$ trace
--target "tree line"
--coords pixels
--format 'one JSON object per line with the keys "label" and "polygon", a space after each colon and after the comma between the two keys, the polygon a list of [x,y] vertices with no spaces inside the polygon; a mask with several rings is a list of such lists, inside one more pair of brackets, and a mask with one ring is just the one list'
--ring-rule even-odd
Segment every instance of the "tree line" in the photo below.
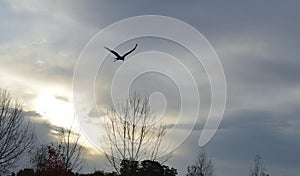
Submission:
{"label": "tree line", "polygon": [[[61,128],[58,132],[58,139],[56,143],[37,144],[34,127],[26,117],[22,105],[17,101],[13,99],[9,91],[0,89],[0,176],[153,176],[175,176],[178,174],[177,169],[163,164],[169,160],[171,155],[167,154],[163,144],[163,138],[166,133],[166,129],[165,125],[155,123],[155,115],[151,113],[150,109],[149,99],[141,96],[136,93],[121,102],[107,111],[104,121],[106,133],[106,137],[104,142],[106,146],[104,151],[107,160],[114,170],[113,172],[96,171],[90,174],[78,174],[85,165],[85,161],[81,158],[84,152],[84,148],[79,142],[80,134],[70,129]],[[188,166],[186,176],[214,176],[214,166],[212,160],[207,157],[206,153],[203,150],[198,156],[194,164]],[[256,156],[253,168],[252,167],[248,176],[267,176],[266,171],[264,167],[260,156]],[[24,155],[29,155],[30,161],[32,168],[27,168],[16,171],[20,160],[26,156]]]}

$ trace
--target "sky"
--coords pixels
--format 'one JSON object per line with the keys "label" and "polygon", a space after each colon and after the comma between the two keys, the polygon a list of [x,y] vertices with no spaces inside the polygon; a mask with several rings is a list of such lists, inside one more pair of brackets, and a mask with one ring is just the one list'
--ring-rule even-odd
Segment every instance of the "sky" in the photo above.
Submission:
{"label": "sky", "polygon": [[[129,83],[121,80],[133,79],[129,86],[131,92],[137,90],[152,98],[154,112],[162,112],[163,117],[157,119],[167,124],[172,133],[166,140],[175,150],[173,156],[167,165],[177,168],[180,175],[184,175],[187,166],[195,161],[197,153],[204,149],[214,162],[216,175],[230,176],[235,175],[247,175],[256,155],[261,155],[268,174],[276,176],[299,175],[300,171],[300,121],[299,117],[300,95],[300,61],[299,57],[300,3],[292,0],[282,1],[186,1],[168,0],[162,1],[154,0],[150,1],[134,0],[123,1],[95,0],[86,1],[72,0],[52,1],[27,0],[23,1],[11,0],[0,0],[0,86],[10,90],[13,96],[23,103],[25,112],[35,126],[40,144],[53,140],[53,131],[56,127],[69,126],[74,123],[74,117],[80,116],[82,120],[80,126],[88,139],[85,144],[90,150],[86,157],[88,165],[86,171],[92,171],[96,168],[101,170],[108,168],[102,152],[92,149],[92,145],[101,145],[101,112],[112,103],[111,90],[118,92]],[[130,31],[120,29],[108,31],[102,38],[106,39],[105,46],[115,49],[121,53],[128,51],[138,42],[138,47],[126,62],[113,62],[113,57],[99,44],[102,36],[98,32],[110,25],[127,18],[143,15],[161,15],[181,20],[200,32],[207,40],[217,54],[225,75],[227,96],[225,110],[219,127],[215,135],[203,148],[198,143],[212,101],[210,79],[205,66],[197,61],[194,55],[189,52],[189,47],[201,47],[196,43],[190,42],[188,47],[175,42],[157,37],[142,37],[130,39],[121,43],[115,43],[128,33],[138,33],[140,29],[156,26],[147,21]],[[130,76],[141,68],[149,69],[152,65],[160,70],[141,74],[136,77]],[[191,35],[184,35],[180,29],[173,28],[163,32],[177,35],[182,38],[189,38]],[[200,106],[192,100],[198,96],[191,92],[195,82],[201,102]],[[187,110],[180,119],[179,117],[182,100],[187,100]],[[83,76],[95,68],[96,77],[88,78]],[[194,118],[192,112],[199,108],[200,115]],[[193,78],[194,82],[185,77],[188,72]],[[87,81],[93,81],[94,86],[89,86]],[[87,99],[93,95],[95,102]],[[161,74],[163,69],[167,75]],[[182,94],[179,90],[187,90]],[[183,64],[186,69],[181,70]],[[104,63],[99,64],[102,58]],[[203,58],[209,58],[206,54]]]}

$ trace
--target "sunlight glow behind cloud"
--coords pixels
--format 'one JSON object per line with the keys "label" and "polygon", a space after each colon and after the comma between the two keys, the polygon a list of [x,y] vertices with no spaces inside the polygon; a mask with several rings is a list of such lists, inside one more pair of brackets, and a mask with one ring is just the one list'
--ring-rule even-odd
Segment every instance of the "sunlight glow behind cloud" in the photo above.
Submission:
{"label": "sunlight glow behind cloud", "polygon": [[[44,127],[50,128],[51,124],[61,126],[70,125],[74,116],[74,111],[71,98],[73,69],[81,50],[89,39],[98,31],[107,25],[122,19],[138,15],[153,14],[169,16],[180,19],[190,24],[204,34],[212,44],[220,57],[228,83],[228,103],[224,118],[216,135],[206,148],[216,165],[216,175],[246,175],[249,170],[249,164],[257,153],[262,154],[264,158],[271,175],[295,175],[299,174],[300,143],[299,138],[299,87],[300,64],[299,55],[300,28],[299,21],[300,14],[298,1],[274,1],[270,2],[254,1],[241,2],[233,1],[199,1],[187,2],[172,0],[172,2],[155,0],[151,1],[130,0],[130,2],[113,2],[109,0],[93,1],[75,1],[29,0],[24,1],[12,0],[5,0],[0,2],[0,17],[1,21],[0,36],[0,81],[1,87],[9,89],[16,98],[23,102],[27,111],[38,111],[41,117],[37,117],[37,129]],[[184,175],[187,164],[193,162],[196,154],[200,149],[197,143],[205,119],[199,119],[192,134],[182,146],[177,150],[171,163]],[[201,90],[200,95],[205,103],[209,104],[207,81],[204,77],[201,66],[183,59],[195,74]],[[110,99],[105,95],[109,79],[110,67],[106,66],[105,78],[97,80],[99,90],[97,98],[101,106]],[[159,78],[150,81],[161,81],[160,88],[170,100],[176,90],[170,89],[169,81]],[[142,90],[151,92],[156,87],[146,83],[153,74],[134,83],[136,87],[150,86]],[[87,156],[101,168],[106,166],[102,160],[103,156],[96,155]],[[150,41],[145,43],[149,50],[156,50],[162,48],[163,42],[154,43]],[[173,51],[185,58],[190,58],[175,47],[169,47],[165,51]],[[171,101],[169,106],[173,109],[171,115],[176,114],[177,101]],[[178,134],[184,133],[190,124],[182,124],[178,130]],[[41,136],[48,140],[48,130],[39,130]],[[119,46],[120,51],[125,51],[131,43]],[[94,107],[87,106],[87,114],[92,112]],[[91,163],[90,171],[96,168]],[[208,113],[204,105],[203,114]],[[49,120],[50,125],[40,119]],[[85,89],[83,80],[81,89]],[[97,49],[102,52],[100,45]],[[171,33],[177,29],[170,29]],[[110,33],[116,37],[115,33]]]}

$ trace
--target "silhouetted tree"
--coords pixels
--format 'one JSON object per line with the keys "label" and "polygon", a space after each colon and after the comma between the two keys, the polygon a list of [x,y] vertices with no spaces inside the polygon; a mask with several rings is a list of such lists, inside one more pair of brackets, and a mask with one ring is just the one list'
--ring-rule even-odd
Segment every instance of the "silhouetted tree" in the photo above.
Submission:
{"label": "silhouetted tree", "polygon": [[95,173],[87,174],[81,174],[78,176],[119,176],[114,172],[110,172],[98,171],[93,172]]}
{"label": "silhouetted tree", "polygon": [[176,169],[172,167],[171,169],[167,166],[163,165],[162,167],[163,171],[163,176],[176,176],[178,174],[177,169]]}
{"label": "silhouetted tree", "polygon": [[65,159],[66,157],[64,153],[61,145],[55,145],[52,143],[46,146],[44,145],[37,151],[40,151],[41,156],[37,156],[37,158],[39,158],[38,162],[34,165],[38,166],[36,172],[38,175],[45,176],[64,176],[71,175],[71,170],[70,166],[66,166],[65,163]]}
{"label": "silhouetted tree", "polygon": [[140,163],[138,161],[130,160],[123,160],[121,163],[121,167],[120,172],[121,172],[120,176],[176,176],[177,174],[177,170],[173,168],[169,169],[169,167],[164,165],[162,165],[158,162],[157,161],[145,160]]}
{"label": "silhouetted tree", "polygon": [[149,160],[145,160],[141,162],[141,166],[142,166],[140,169],[141,175],[149,176],[152,175],[162,175],[163,173],[163,169],[160,163],[158,162],[153,161]]}
{"label": "silhouetted tree", "polygon": [[24,170],[20,170],[17,174],[17,176],[34,176],[34,174],[35,174],[33,169],[22,169]]}
{"label": "silhouetted tree", "polygon": [[130,176],[137,175],[139,171],[138,170],[138,163],[139,165],[138,161],[130,160],[122,160],[121,164],[119,165],[121,165],[120,172],[121,176]]}
{"label": "silhouetted tree", "polygon": [[120,161],[128,159],[134,161],[140,161],[145,159],[154,160],[160,160],[160,162],[164,162],[169,158],[159,158],[159,155],[164,151],[161,145],[163,137],[166,133],[166,128],[161,124],[157,125],[155,122],[155,117],[150,111],[149,99],[146,97],[141,97],[136,93],[125,100],[125,102],[121,102],[117,105],[107,112],[105,119],[106,141],[105,155],[109,162],[119,174],[120,170]]}
{"label": "silhouetted tree", "polygon": [[268,176],[270,175],[265,173],[266,170],[263,164],[262,159],[260,155],[256,155],[254,161],[254,166],[250,169],[250,173],[249,176]]}
{"label": "silhouetted tree", "polygon": [[33,150],[30,151],[30,161],[34,170],[37,172],[41,171],[43,168],[43,164],[47,157],[48,153],[48,146],[44,144],[41,145],[37,147]]}
{"label": "silhouetted tree", "polygon": [[84,164],[84,160],[81,158],[83,153],[83,146],[79,144],[80,135],[77,133],[72,133],[72,128],[69,129],[61,128],[60,133],[60,144],[62,147],[62,151],[65,157],[64,163],[66,168],[69,167],[73,172],[77,172],[81,170]]}
{"label": "silhouetted tree", "polygon": [[29,122],[25,121],[24,117],[25,117],[22,106],[18,102],[13,99],[8,91],[0,89],[0,175],[6,175],[11,169],[16,167],[20,158],[30,149],[35,140],[35,136],[33,126]]}
{"label": "silhouetted tree", "polygon": [[214,167],[211,159],[208,159],[206,154],[203,150],[198,156],[197,160],[196,160],[195,164],[192,165],[187,167],[187,172],[186,176],[213,176],[214,174]]}
{"label": "silhouetted tree", "polygon": [[[31,156],[31,161],[36,171],[40,172],[44,170],[49,170],[49,167],[55,170],[55,166],[58,171],[63,170],[63,172],[78,172],[82,167],[84,163],[81,157],[83,150],[83,146],[80,145],[79,142],[80,135],[76,133],[72,133],[71,129],[65,129],[63,128],[59,130],[59,138],[60,142],[57,144],[51,143],[48,145],[41,145],[34,151]],[[54,162],[57,165],[53,165]]]}

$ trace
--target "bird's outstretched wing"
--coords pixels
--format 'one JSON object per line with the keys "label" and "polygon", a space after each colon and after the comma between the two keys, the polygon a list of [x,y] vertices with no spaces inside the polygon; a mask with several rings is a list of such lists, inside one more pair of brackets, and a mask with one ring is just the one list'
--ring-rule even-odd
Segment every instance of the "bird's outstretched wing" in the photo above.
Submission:
{"label": "bird's outstretched wing", "polygon": [[136,49],[138,44],[136,44],[134,48],[128,52],[123,55],[122,57],[124,57],[124,58],[131,53]]}
{"label": "bird's outstretched wing", "polygon": [[113,54],[118,58],[122,57],[116,52],[106,47],[104,47],[105,49],[109,51]]}

